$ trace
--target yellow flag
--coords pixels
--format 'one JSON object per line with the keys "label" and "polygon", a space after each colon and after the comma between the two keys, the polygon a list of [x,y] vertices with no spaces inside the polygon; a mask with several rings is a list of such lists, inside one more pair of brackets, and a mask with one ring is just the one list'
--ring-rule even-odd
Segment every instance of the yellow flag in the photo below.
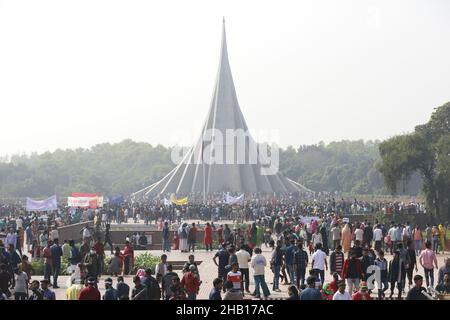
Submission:
{"label": "yellow flag", "polygon": [[187,205],[188,203],[188,197],[185,197],[180,199],[176,199],[175,195],[173,193],[170,198],[171,202],[176,205]]}

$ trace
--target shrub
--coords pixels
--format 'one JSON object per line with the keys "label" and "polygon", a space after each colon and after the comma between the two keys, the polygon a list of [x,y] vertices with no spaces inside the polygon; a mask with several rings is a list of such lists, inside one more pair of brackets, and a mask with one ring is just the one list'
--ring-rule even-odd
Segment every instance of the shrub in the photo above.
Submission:
{"label": "shrub", "polygon": [[33,261],[31,263],[33,270],[33,275],[43,275],[44,273],[44,264],[42,259],[37,259],[39,260]]}
{"label": "shrub", "polygon": [[160,261],[160,257],[154,256],[149,253],[144,253],[139,255],[135,258],[134,269],[133,271],[135,272],[139,269],[146,269],[150,268],[154,274],[156,266]]}

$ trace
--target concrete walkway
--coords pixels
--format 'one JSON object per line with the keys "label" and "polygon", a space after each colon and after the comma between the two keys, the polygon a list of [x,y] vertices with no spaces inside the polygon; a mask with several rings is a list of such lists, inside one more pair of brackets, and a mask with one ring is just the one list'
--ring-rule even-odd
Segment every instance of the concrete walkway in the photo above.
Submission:
{"label": "concrete walkway", "polygon": [[[217,267],[212,260],[216,251],[211,252],[209,251],[201,250],[194,253],[196,261],[203,261],[199,266],[199,271],[202,283],[198,297],[198,299],[208,299],[209,292],[213,286],[212,283],[215,277],[217,277]],[[273,274],[271,271],[269,265],[266,268],[266,281],[271,292],[270,299],[283,299],[288,297],[287,289],[288,285],[283,285],[280,281],[280,288],[281,292],[272,292],[272,286]],[[58,282],[60,288],[55,290],[57,299],[66,299],[66,293],[68,276],[60,276]],[[189,253],[181,253],[179,250],[166,253],[168,257],[168,261],[188,261]],[[135,251],[136,255],[148,252],[155,256],[159,256],[164,253],[160,250],[154,250],[150,251]],[[105,290],[104,285],[104,281],[108,276],[103,275],[100,280],[99,288],[103,296]],[[263,254],[269,262],[271,252],[270,248],[265,248],[263,244]],[[449,253],[444,255],[438,255],[438,263],[439,267],[443,265],[444,261],[444,257],[450,257]],[[250,269],[250,291],[254,291],[253,271],[254,270]],[[125,276],[125,281],[131,288],[133,287],[132,276]],[[332,277],[329,272],[326,272],[326,281],[331,281]],[[436,269],[434,274],[435,282],[435,286],[437,283],[438,273]],[[418,274],[424,275],[423,269],[419,266]],[[392,258],[392,256],[386,254],[386,258],[389,262]],[[181,280],[182,274],[181,270],[175,270],[179,275]],[[245,299],[249,299],[254,298],[247,294],[246,293]],[[42,276],[37,276],[32,279],[42,279]],[[116,278],[113,276],[114,284],[114,288],[116,285]],[[377,294],[374,293],[371,295],[375,298]],[[389,295],[390,291],[388,290],[385,294]],[[307,270],[307,275],[310,268],[310,264]],[[406,285],[406,293],[408,290],[408,285]],[[395,290],[395,295],[397,294],[397,290]]]}

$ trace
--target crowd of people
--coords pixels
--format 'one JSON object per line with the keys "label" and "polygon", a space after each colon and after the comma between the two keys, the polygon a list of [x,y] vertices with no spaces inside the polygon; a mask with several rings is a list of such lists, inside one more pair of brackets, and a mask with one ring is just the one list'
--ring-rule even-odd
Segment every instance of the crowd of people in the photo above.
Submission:
{"label": "crowd of people", "polygon": [[[450,259],[446,258],[444,265],[438,266],[436,255],[445,253],[448,223],[428,225],[422,231],[419,226],[408,223],[391,223],[361,221],[352,223],[342,218],[345,208],[360,205],[355,199],[353,203],[331,199],[321,202],[301,202],[287,198],[276,200],[250,201],[240,207],[211,202],[181,206],[164,206],[159,203],[106,206],[98,209],[61,210],[45,214],[27,213],[15,207],[2,207],[0,243],[0,297],[21,300],[55,299],[55,294],[49,287],[58,288],[58,275],[62,272],[62,261],[67,261],[67,273],[71,275],[68,281],[67,299],[99,299],[98,283],[102,274],[110,275],[104,282],[107,293],[101,299],[196,299],[202,281],[193,255],[184,267],[181,280],[163,254],[154,274],[150,268],[135,270],[134,250],[147,245],[145,235],[137,232],[127,237],[123,250],[112,245],[110,233],[111,223],[141,222],[160,225],[163,251],[179,250],[183,252],[194,252],[198,244],[198,232],[203,231],[202,243],[207,251],[220,248],[212,259],[218,267],[218,277],[214,281],[210,299],[243,299],[246,295],[261,298],[271,296],[265,277],[265,267],[269,264],[273,274],[272,291],[280,292],[280,281],[289,286],[290,299],[319,299],[352,300],[372,299],[373,286],[369,280],[375,269],[379,271],[376,295],[379,299],[385,298],[388,289],[392,298],[397,288],[397,298],[403,298],[408,283],[407,299],[449,294]],[[81,230],[82,243],[78,244],[76,240],[66,240],[60,245],[58,228],[72,222],[75,215],[86,221],[94,220],[94,228],[86,227]],[[32,262],[43,261],[45,278],[40,281],[33,280]],[[135,272],[132,294],[124,294],[125,283],[123,277]],[[194,217],[211,221],[201,225],[185,221]],[[238,221],[237,216],[242,216],[241,222],[230,226],[219,221],[226,219]],[[427,288],[422,288],[423,276],[416,274],[419,266],[423,269]],[[111,250],[111,257],[105,266],[105,245]],[[267,261],[262,251],[263,247],[271,249],[271,257]],[[255,289],[250,292],[250,276],[252,272]],[[334,281],[326,282],[325,272],[329,272]],[[439,268],[439,276],[435,284],[434,270]],[[112,286],[116,276],[117,287]],[[391,254],[390,262],[385,258]]]}

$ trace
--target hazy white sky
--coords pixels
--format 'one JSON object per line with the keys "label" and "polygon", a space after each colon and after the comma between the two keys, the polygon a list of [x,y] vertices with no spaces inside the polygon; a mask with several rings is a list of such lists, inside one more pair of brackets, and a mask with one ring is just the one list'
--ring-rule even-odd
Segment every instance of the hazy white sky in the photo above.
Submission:
{"label": "hazy white sky", "polygon": [[401,1],[337,0],[305,1],[196,0],[134,1],[67,0],[44,1],[0,0],[0,155],[22,152],[43,151],[61,148],[87,147],[104,142],[117,142],[127,138],[154,144],[173,145],[177,143],[189,145],[195,141],[208,110],[218,66],[221,38],[222,16],[226,18],[228,52],[239,102],[250,129],[255,134],[264,129],[278,130],[281,146],[306,144],[344,139],[381,139],[413,130],[415,125],[427,121],[433,109],[450,100],[450,0]]}

